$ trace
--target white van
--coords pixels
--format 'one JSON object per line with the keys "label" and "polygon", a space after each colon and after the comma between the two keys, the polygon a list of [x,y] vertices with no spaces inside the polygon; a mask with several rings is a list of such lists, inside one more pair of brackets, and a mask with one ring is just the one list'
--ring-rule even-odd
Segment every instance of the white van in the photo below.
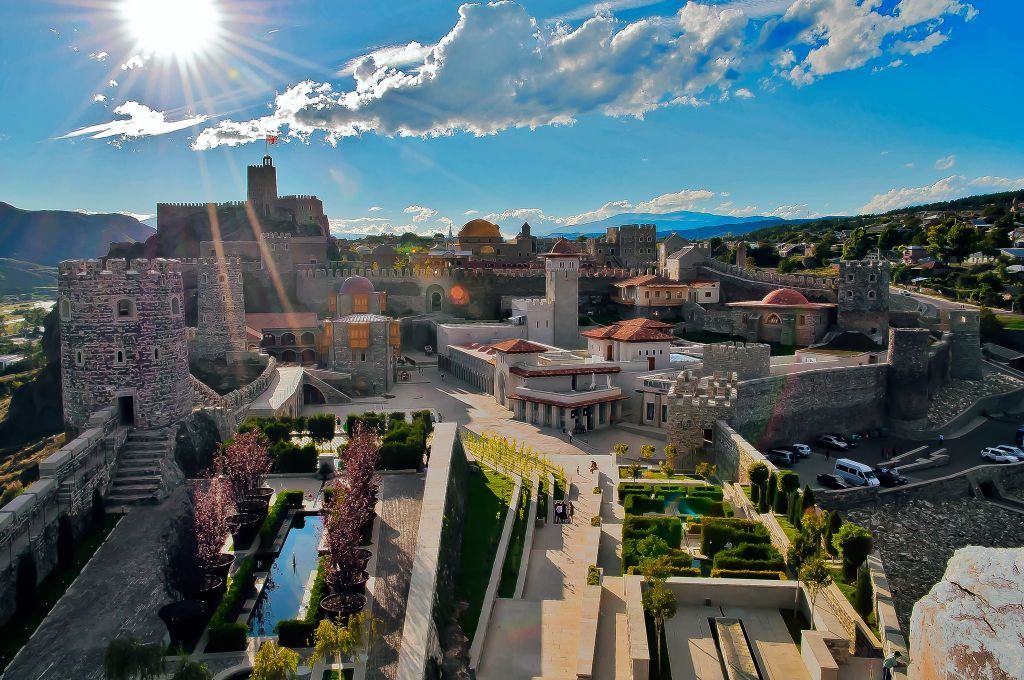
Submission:
{"label": "white van", "polygon": [[873,470],[870,466],[853,460],[842,458],[835,461],[834,474],[850,484],[854,486],[879,486],[880,483]]}

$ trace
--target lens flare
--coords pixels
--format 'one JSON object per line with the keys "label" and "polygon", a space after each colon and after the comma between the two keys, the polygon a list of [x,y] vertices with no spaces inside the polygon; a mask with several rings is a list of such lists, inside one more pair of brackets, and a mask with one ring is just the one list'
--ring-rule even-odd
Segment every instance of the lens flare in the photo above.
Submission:
{"label": "lens flare", "polygon": [[120,6],[120,12],[140,52],[147,55],[183,58],[195,55],[212,46],[219,34],[221,17],[215,0],[123,0]]}

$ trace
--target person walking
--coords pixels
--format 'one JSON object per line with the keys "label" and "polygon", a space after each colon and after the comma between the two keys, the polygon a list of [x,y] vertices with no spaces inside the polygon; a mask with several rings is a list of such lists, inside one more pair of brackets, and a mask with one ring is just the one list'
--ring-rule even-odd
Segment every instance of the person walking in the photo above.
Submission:
{"label": "person walking", "polygon": [[574,514],[574,506],[573,502],[570,501],[568,504],[568,514],[570,524],[573,520]]}
{"label": "person walking", "polygon": [[826,446],[824,450],[825,452],[826,460],[830,460],[830,449],[827,447]]}
{"label": "person walking", "polygon": [[445,375],[442,371],[440,374],[441,381],[444,382],[445,380]]}
{"label": "person walking", "polygon": [[938,437],[938,442],[940,446],[943,445],[944,441],[944,436],[943,434],[939,434]]}
{"label": "person walking", "polygon": [[572,444],[572,438],[573,436],[571,432],[569,433],[568,434],[568,443]]}
{"label": "person walking", "polygon": [[882,666],[883,670],[883,680],[892,680],[895,669],[899,667],[905,667],[909,665],[910,659],[902,655],[900,651],[896,650],[884,659]]}

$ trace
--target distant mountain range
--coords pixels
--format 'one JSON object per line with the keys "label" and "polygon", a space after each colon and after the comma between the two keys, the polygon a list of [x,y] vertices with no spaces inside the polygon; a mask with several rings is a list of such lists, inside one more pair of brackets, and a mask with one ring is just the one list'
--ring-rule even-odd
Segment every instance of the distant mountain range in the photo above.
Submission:
{"label": "distant mountain range", "polygon": [[[581,235],[603,235],[608,227],[629,224],[656,224],[658,235],[677,233],[689,239],[703,239],[728,234],[739,235],[770,226],[804,220],[786,220],[781,218],[761,216],[738,217],[691,211],[676,211],[667,213],[622,213],[594,221],[568,226],[541,219],[526,219],[531,225],[533,234],[539,236],[559,235],[571,239]],[[521,216],[498,220],[503,233],[518,233],[523,221]]]}
{"label": "distant mountain range", "polygon": [[20,209],[0,201],[0,251],[5,257],[30,263],[52,266],[65,259],[101,257],[107,254],[111,242],[143,242],[154,233],[154,229],[129,216],[118,214],[88,214],[70,211],[36,211]]}
{"label": "distant mountain range", "polygon": [[41,290],[56,287],[56,268],[7,258],[0,258],[0,295],[14,295],[32,292],[42,292]]}

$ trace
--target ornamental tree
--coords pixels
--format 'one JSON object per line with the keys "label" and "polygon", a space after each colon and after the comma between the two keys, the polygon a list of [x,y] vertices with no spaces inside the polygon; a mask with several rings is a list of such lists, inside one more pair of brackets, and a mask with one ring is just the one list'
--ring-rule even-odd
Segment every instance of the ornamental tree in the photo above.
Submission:
{"label": "ornamental tree", "polygon": [[193,521],[197,544],[197,558],[205,570],[211,568],[222,549],[230,529],[228,518],[235,510],[229,481],[223,477],[214,477],[207,479],[199,480],[189,489],[194,511]]}
{"label": "ornamental tree", "polygon": [[847,521],[841,527],[838,533],[832,536],[833,545],[839,550],[842,560],[844,578],[849,582],[853,582],[856,577],[857,570],[871,552],[873,541],[871,533],[865,528]]}
{"label": "ornamental tree", "polygon": [[229,480],[232,496],[236,503],[240,502],[260,487],[273,466],[273,461],[268,451],[268,441],[261,431],[254,430],[238,434],[230,444],[222,450],[217,462],[221,471]]}
{"label": "ornamental tree", "polygon": [[293,680],[298,669],[299,655],[290,649],[278,645],[273,639],[262,644],[254,659],[250,676],[251,680]]}

